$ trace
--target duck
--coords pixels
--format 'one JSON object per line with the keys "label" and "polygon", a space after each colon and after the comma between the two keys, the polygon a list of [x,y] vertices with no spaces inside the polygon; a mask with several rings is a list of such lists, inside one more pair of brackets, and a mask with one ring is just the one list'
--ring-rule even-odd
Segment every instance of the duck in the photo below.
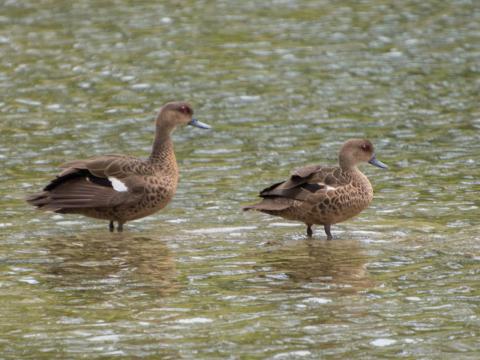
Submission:
{"label": "duck", "polygon": [[62,171],[44,187],[43,191],[27,196],[26,201],[40,210],[64,214],[78,214],[97,219],[108,220],[110,232],[114,232],[117,223],[117,232],[122,232],[124,223],[148,216],[164,208],[172,199],[176,191],[179,177],[179,173],[171,135],[178,126],[189,125],[202,129],[210,129],[210,126],[194,118],[192,106],[184,101],[168,102],[161,107],[155,120],[155,135],[150,156],[146,159],[142,159],[131,156],[114,154],[98,156],[83,160],[74,160],[60,165]]}
{"label": "duck", "polygon": [[331,226],[354,217],[367,208],[373,199],[373,189],[369,180],[357,167],[364,162],[386,170],[388,166],[377,159],[372,142],[367,139],[349,139],[344,143],[339,152],[339,165],[330,167],[319,165],[313,165],[300,168],[293,171],[288,179],[274,184],[261,191],[259,195],[262,199],[259,203],[243,207],[244,211],[253,210],[290,220],[302,222],[307,226],[307,235],[310,239],[313,235],[312,225],[323,225],[328,240],[332,240]]}

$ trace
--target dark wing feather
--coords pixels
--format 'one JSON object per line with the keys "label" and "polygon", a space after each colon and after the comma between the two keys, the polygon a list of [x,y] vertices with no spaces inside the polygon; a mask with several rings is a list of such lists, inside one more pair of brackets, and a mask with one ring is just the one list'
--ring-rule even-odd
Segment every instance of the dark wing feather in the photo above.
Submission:
{"label": "dark wing feather", "polygon": [[268,196],[270,192],[279,186],[285,183],[285,181],[283,181],[274,184],[262,190],[259,195],[261,197]]}
{"label": "dark wing feather", "polygon": [[310,192],[310,193],[314,193],[318,191],[326,188],[326,185],[321,185],[318,183],[304,183],[300,185],[300,187]]}
{"label": "dark wing feather", "polygon": [[319,165],[310,165],[312,166],[307,166],[300,168],[298,168],[293,171],[291,176],[294,178],[304,179],[312,176],[312,174],[317,173],[320,169],[321,171],[323,167]]}
{"label": "dark wing feather", "polygon": [[46,191],[50,191],[65,182],[82,177],[87,177],[90,173],[86,170],[80,170],[69,168],[71,169],[67,169],[68,171],[63,172],[54,179],[50,181],[50,183],[45,186],[43,190]]}
{"label": "dark wing feather", "polygon": [[313,187],[303,186],[309,184],[301,184],[298,186],[293,188],[289,188],[285,189],[280,186],[262,194],[261,197],[266,198],[280,197],[304,201],[306,200],[308,196],[316,191],[311,191]]}

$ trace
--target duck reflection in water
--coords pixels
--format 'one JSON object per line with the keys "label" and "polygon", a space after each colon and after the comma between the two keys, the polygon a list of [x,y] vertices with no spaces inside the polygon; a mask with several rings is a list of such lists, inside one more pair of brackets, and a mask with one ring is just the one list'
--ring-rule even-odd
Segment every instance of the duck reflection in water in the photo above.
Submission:
{"label": "duck reflection in water", "polygon": [[50,275],[49,283],[61,291],[90,290],[94,291],[102,297],[111,292],[127,291],[131,292],[136,291],[142,294],[151,293],[155,296],[165,296],[177,291],[176,269],[174,260],[165,242],[157,239],[127,234],[117,234],[119,241],[105,241],[105,235],[99,233],[98,236],[92,236],[76,235],[52,238],[45,238],[45,246],[51,255],[58,260],[47,268]]}
{"label": "duck reflection in water", "polygon": [[369,257],[364,252],[361,245],[356,240],[345,240],[341,242],[321,241],[294,242],[272,250],[262,256],[266,261],[260,265],[271,267],[274,271],[283,273],[291,280],[287,286],[304,286],[307,282],[310,287],[323,291],[332,291],[344,293],[354,293],[373,286],[373,282],[369,277],[366,267]]}

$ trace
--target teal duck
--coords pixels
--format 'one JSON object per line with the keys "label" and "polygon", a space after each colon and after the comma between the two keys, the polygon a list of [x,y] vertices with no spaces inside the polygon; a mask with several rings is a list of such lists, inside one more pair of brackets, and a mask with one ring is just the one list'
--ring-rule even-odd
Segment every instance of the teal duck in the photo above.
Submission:
{"label": "teal duck", "polygon": [[211,127],[193,118],[193,111],[191,106],[184,102],[172,102],[164,105],[159,112],[155,122],[155,136],[151,153],[148,159],[141,159],[124,155],[107,155],[68,162],[59,167],[65,169],[40,192],[27,197],[27,202],[42,210],[65,214],[77,214],[100,219],[109,220],[109,230],[114,231],[114,222],[117,222],[117,231],[121,232],[126,222],[150,215],[165,207],[173,197],[176,191],[179,175],[171,135],[177,126],[188,124],[205,130]]}
{"label": "teal duck", "polygon": [[370,182],[366,176],[358,169],[358,165],[364,161],[381,168],[388,168],[385,164],[376,159],[374,147],[370,141],[365,139],[350,139],[344,143],[339,154],[339,167],[309,166],[295,170],[288,180],[277,183],[261,191],[259,196],[263,198],[261,202],[244,208],[244,210],[255,210],[272,215],[305,223],[307,227],[307,236],[312,237],[312,225],[323,225],[328,240],[332,239],[331,230],[331,225],[342,222],[355,216],[368,207],[373,198],[373,190]]}

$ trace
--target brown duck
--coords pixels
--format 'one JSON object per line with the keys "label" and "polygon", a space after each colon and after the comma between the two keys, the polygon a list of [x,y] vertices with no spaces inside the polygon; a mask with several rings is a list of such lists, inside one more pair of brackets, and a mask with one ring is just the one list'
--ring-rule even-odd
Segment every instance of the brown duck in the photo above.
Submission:
{"label": "brown duck", "polygon": [[205,129],[211,127],[193,118],[193,111],[191,106],[184,102],[172,102],[164,105],[160,110],[155,122],[156,130],[151,154],[146,160],[124,155],[108,155],[96,157],[85,160],[77,160],[66,163],[61,166],[64,170],[44,188],[42,192],[29,196],[27,201],[41,210],[52,211],[58,213],[73,213],[110,221],[109,226],[110,231],[114,232],[114,222],[118,222],[117,231],[121,232],[126,222],[150,215],[165,207],[169,203],[176,191],[178,180],[178,170],[171,135],[177,126],[186,124]]}
{"label": "brown duck", "polygon": [[364,161],[381,168],[388,168],[376,158],[373,145],[369,140],[361,139],[349,139],[342,147],[339,154],[339,167],[308,166],[298,169],[292,174],[288,180],[273,185],[261,191],[259,196],[263,198],[260,203],[245,207],[244,210],[255,210],[290,220],[302,221],[307,225],[307,236],[312,237],[312,225],[323,225],[328,240],[333,239],[330,231],[331,225],[347,220],[358,214],[368,207],[373,198],[373,190],[368,178],[356,167]]}

